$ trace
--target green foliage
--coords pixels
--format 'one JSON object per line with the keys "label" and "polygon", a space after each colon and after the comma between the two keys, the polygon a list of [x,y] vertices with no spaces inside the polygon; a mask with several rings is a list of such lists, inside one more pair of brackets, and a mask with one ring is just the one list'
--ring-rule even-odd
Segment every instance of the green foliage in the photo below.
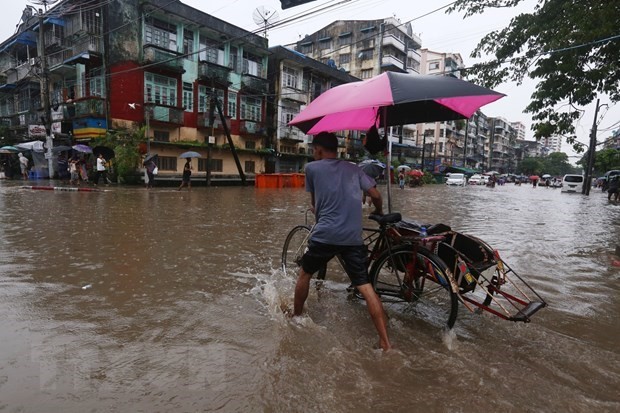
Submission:
{"label": "green foliage", "polygon": [[555,176],[560,176],[571,173],[579,173],[579,168],[575,168],[569,163],[567,154],[560,152],[555,152],[544,158],[526,158],[520,163],[519,172],[526,175],[536,175],[549,174]]}
{"label": "green foliage", "polygon": [[[533,114],[534,122],[532,126],[537,138],[559,135],[565,136],[569,143],[574,143],[576,139],[574,123],[584,112],[579,108],[591,103],[601,94],[606,94],[612,102],[620,102],[620,66],[617,59],[620,54],[620,41],[618,37],[618,22],[620,18],[620,2],[604,0],[538,0],[534,12],[516,15],[507,27],[490,33],[482,38],[471,56],[477,58],[492,57],[485,62],[480,63],[467,70],[467,77],[490,88],[507,81],[514,81],[519,84],[527,77],[538,80],[538,84],[525,111]],[[481,13],[490,8],[515,7],[525,0],[457,0],[447,12],[462,11],[466,17]]]}
{"label": "green foliage", "polygon": [[[607,171],[614,169],[620,169],[620,151],[615,149],[603,149],[595,153],[594,171],[595,175],[603,175]],[[576,163],[584,167],[587,165],[587,157],[588,153],[587,153]]]}
{"label": "green foliage", "polygon": [[127,181],[130,177],[136,173],[138,167],[140,166],[141,156],[139,152],[139,144],[145,140],[145,130],[143,128],[133,131],[118,131],[114,133],[108,133],[105,137],[95,140],[92,146],[104,146],[114,149],[115,156],[111,163],[113,166],[113,170],[117,177],[122,181]]}

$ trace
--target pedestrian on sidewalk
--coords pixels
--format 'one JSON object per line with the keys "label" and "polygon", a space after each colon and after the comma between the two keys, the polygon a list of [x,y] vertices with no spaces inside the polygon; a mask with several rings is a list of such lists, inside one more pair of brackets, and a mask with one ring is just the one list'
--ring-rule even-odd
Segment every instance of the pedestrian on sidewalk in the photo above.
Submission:
{"label": "pedestrian on sidewalk", "polygon": [[185,163],[183,171],[182,182],[179,188],[178,187],[179,192],[183,187],[188,187],[188,191],[191,191],[191,182],[190,180],[192,172],[191,158],[188,158]]}

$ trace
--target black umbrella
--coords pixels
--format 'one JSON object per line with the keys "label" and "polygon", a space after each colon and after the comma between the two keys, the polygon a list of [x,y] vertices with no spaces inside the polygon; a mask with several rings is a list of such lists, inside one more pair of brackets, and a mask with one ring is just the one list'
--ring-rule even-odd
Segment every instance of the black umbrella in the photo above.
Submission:
{"label": "black umbrella", "polygon": [[145,165],[150,161],[152,161],[156,163],[158,156],[158,154],[149,154],[144,160],[143,165]]}
{"label": "black umbrella", "polygon": [[97,146],[93,148],[93,153],[95,156],[99,156],[99,154],[102,154],[104,159],[109,160],[113,158],[114,158],[115,154],[114,150],[110,148],[103,146]]}
{"label": "black umbrella", "polygon": [[385,168],[385,164],[384,164],[377,160],[371,159],[367,159],[357,164],[366,174],[370,176],[374,179],[377,179],[383,172]]}

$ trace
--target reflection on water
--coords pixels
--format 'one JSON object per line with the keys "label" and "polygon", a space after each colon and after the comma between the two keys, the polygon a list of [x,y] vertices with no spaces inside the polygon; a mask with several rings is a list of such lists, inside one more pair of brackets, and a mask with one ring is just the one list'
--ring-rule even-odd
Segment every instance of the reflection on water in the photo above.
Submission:
{"label": "reflection on water", "polygon": [[620,238],[620,208],[597,191],[586,197],[526,186],[447,188],[440,185],[394,191],[393,209],[422,222],[443,222],[487,241],[549,301],[550,307],[538,313],[531,324],[514,324],[486,315],[473,315],[461,306],[455,330],[449,335],[395,306],[388,306],[390,333],[399,350],[385,354],[373,349],[376,337],[362,302],[347,299],[345,277],[333,274],[320,291],[310,293],[307,316],[293,322],[282,316],[279,307],[292,301],[293,283],[279,272],[281,245],[290,227],[302,222],[309,197],[303,190],[257,190],[253,188],[196,188],[190,193],[164,189],[111,188],[103,193],[27,191],[7,181],[0,183],[0,314],[0,411],[318,411],[400,411],[412,409],[418,411],[616,411],[620,410],[618,341],[620,337],[618,289],[620,270],[611,266],[611,253]]}

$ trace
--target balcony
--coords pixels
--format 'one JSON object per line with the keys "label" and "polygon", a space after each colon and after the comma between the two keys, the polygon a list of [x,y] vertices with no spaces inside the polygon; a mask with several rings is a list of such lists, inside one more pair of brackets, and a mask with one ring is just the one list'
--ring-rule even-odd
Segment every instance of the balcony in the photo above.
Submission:
{"label": "balcony", "polygon": [[283,87],[281,93],[281,98],[283,99],[292,101],[304,104],[308,104],[308,93],[300,90],[288,87]]}
{"label": "balcony", "polygon": [[296,128],[282,127],[279,130],[279,140],[285,140],[295,142],[304,142],[304,134]]}
{"label": "balcony", "polygon": [[102,41],[100,37],[92,35],[86,35],[73,40],[64,50],[62,54],[63,56],[63,63],[66,64],[87,63],[94,55],[101,56],[103,51]]}
{"label": "balcony", "polygon": [[385,47],[386,46],[392,46],[397,49],[404,53],[405,51],[405,44],[404,42],[393,35],[387,35],[383,37],[382,45]]}
{"label": "balcony", "polygon": [[75,113],[74,117],[105,117],[105,99],[98,97],[87,97],[74,102]]}
{"label": "balcony", "polygon": [[180,54],[154,45],[145,45],[143,48],[143,55],[142,64],[153,66],[161,69],[179,73],[184,73],[183,60]]}
{"label": "balcony", "polygon": [[34,68],[29,61],[26,61],[17,66],[10,68],[5,71],[6,75],[6,84],[15,84],[24,79],[31,77],[32,72],[34,72]]}
{"label": "balcony", "polygon": [[[209,121],[209,113],[199,113],[197,117],[197,127],[203,129],[213,127]],[[213,126],[215,130],[223,130],[223,125],[220,118],[217,114],[214,118],[214,122]],[[231,123],[230,118],[226,118],[226,123],[230,131]]]}
{"label": "balcony", "polygon": [[397,69],[402,72],[404,72],[404,62],[396,57],[392,55],[385,55],[387,56],[383,56],[381,64],[382,69],[383,68],[390,68]]}
{"label": "balcony", "polygon": [[262,137],[266,136],[266,128],[264,123],[250,120],[240,120],[240,134],[244,135],[248,135],[258,137]]}
{"label": "balcony", "polygon": [[268,83],[267,79],[262,78],[248,74],[242,74],[241,79],[241,89],[245,91],[260,93],[268,93]]}
{"label": "balcony", "polygon": [[200,61],[198,69],[198,77],[202,80],[218,84],[227,86],[231,83],[229,79],[229,76],[232,69],[228,67],[222,66],[212,62],[206,61]]}
{"label": "balcony", "polygon": [[149,111],[150,119],[149,117],[150,122],[155,123],[166,123],[171,124],[180,125],[184,124],[184,112],[183,108],[168,106],[159,105],[151,103],[147,103],[146,105],[145,111]]}

